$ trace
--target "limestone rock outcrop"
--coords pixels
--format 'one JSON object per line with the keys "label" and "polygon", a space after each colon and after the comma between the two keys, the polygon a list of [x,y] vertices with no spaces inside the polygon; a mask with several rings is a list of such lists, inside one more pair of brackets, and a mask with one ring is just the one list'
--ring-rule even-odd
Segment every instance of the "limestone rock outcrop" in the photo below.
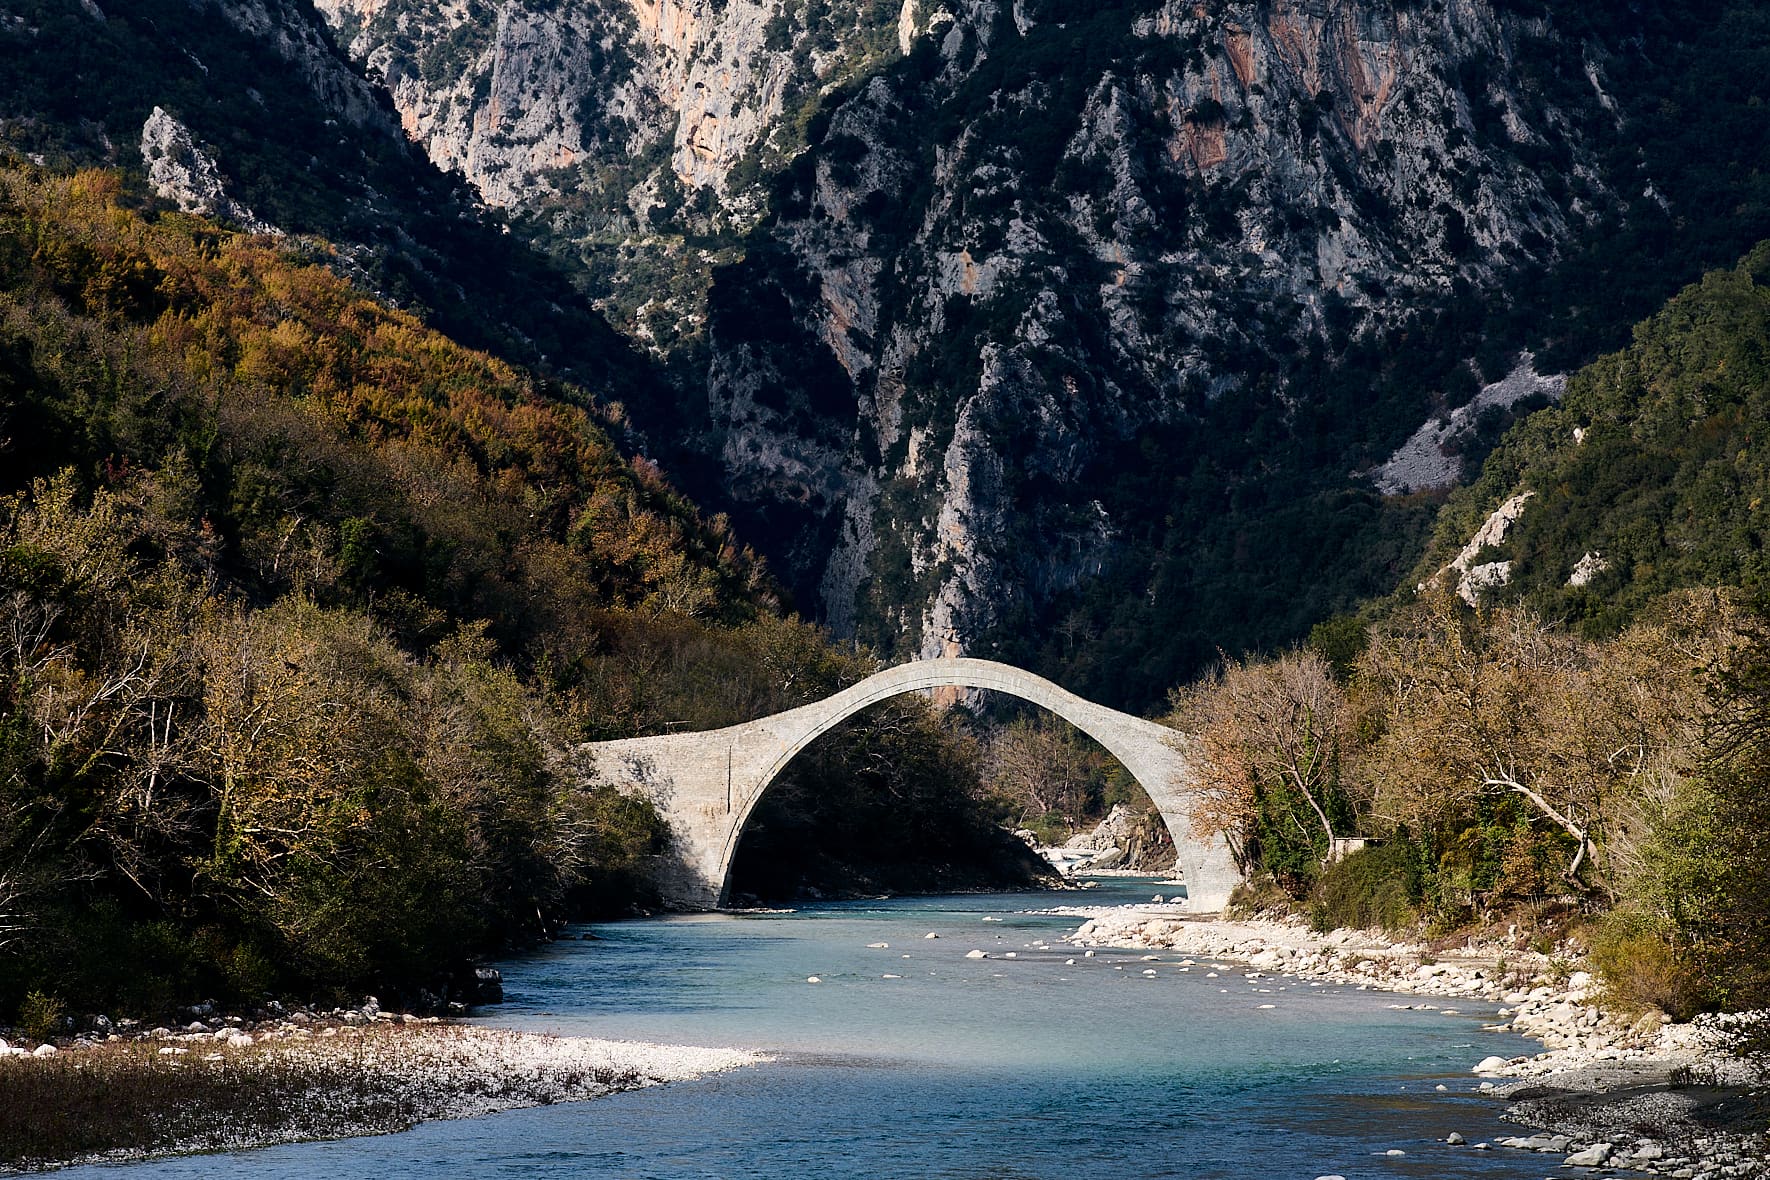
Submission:
{"label": "limestone rock outcrop", "polygon": [[734,243],[765,211],[768,175],[803,147],[804,123],[822,94],[895,55],[898,21],[850,0],[804,8],[782,0],[611,0],[545,5],[519,0],[434,4],[410,0],[317,0],[317,6],[345,46],[390,92],[405,133],[440,165],[465,177],[489,205],[540,217],[561,252],[590,265],[606,308],[637,337],[660,347],[697,336],[712,267],[741,256]]}
{"label": "limestone rock outcrop", "polygon": [[157,105],[143,125],[141,136],[141,157],[154,193],[185,211],[218,218],[253,233],[279,233],[276,227],[259,219],[248,207],[230,196],[215,160],[196,143],[188,129]]}
{"label": "limestone rock outcrop", "polygon": [[[1115,27],[1111,16],[1059,25],[1039,19],[1037,6],[972,0],[918,41],[907,66],[878,76],[834,107],[808,165],[796,168],[743,265],[722,276],[711,307],[709,399],[726,481],[762,522],[796,538],[774,552],[796,588],[839,630],[930,656],[965,651],[1038,604],[1086,583],[1112,563],[1126,531],[1147,523],[1114,515],[1095,492],[1096,465],[1139,430],[1193,419],[1198,406],[1259,386],[1303,406],[1312,395],[1291,360],[1400,332],[1423,305],[1497,280],[1516,259],[1549,255],[1592,213],[1528,161],[1552,157],[1577,170],[1585,157],[1574,127],[1588,112],[1559,108],[1511,72],[1522,51],[1554,33],[1479,0],[1416,8],[1347,0],[1155,5]],[[1051,70],[1053,62],[1099,61],[1087,76]]]}

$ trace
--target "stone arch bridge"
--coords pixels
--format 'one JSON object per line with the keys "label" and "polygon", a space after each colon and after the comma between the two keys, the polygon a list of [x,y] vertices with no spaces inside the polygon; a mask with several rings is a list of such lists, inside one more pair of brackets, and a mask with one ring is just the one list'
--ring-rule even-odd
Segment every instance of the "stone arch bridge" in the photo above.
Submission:
{"label": "stone arch bridge", "polygon": [[1193,912],[1221,910],[1239,877],[1222,837],[1199,839],[1191,833],[1192,773],[1185,753],[1187,737],[1176,730],[1087,701],[1045,679],[1006,664],[974,658],[936,658],[890,667],[821,701],[722,729],[591,743],[587,747],[601,780],[648,795],[671,828],[674,849],[657,882],[667,903],[691,909],[712,909],[726,903],[732,862],[744,825],[764,792],[790,760],[816,738],[862,709],[902,693],[941,688],[985,689],[1015,696],[1054,712],[1100,743],[1134,776],[1160,812],[1174,840]]}

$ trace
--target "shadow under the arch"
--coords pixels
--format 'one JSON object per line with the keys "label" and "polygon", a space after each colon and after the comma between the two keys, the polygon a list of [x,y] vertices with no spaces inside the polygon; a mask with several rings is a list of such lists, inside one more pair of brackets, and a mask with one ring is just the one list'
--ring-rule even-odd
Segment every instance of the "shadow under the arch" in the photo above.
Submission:
{"label": "shadow under the arch", "polygon": [[1003,826],[1004,815],[979,791],[977,742],[944,714],[919,696],[893,698],[867,707],[821,735],[799,752],[771,783],[738,835],[726,899],[733,904],[756,904],[810,898],[1036,889],[1062,884],[1052,867]]}

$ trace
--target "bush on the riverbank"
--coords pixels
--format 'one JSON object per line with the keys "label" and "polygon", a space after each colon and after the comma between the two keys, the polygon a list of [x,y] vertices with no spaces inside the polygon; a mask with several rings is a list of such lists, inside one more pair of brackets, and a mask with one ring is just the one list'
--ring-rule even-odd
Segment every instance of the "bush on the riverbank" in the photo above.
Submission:
{"label": "bush on the riverbank", "polygon": [[[1737,592],[1694,591],[1671,594],[1614,637],[1592,640],[1562,632],[1518,606],[1471,611],[1447,595],[1427,595],[1377,624],[1352,664],[1345,698],[1288,691],[1230,691],[1237,680],[1283,686],[1283,662],[1237,666],[1192,692],[1190,716],[1205,720],[1195,747],[1208,789],[1204,819],[1224,831],[1265,883],[1308,911],[1314,926],[1416,926],[1436,936],[1471,927],[1510,926],[1520,946],[1535,939],[1536,915],[1618,915],[1597,927],[1597,966],[1620,1003],[1684,1015],[1706,1006],[1741,1007],[1766,1002],[1770,866],[1761,847],[1770,816],[1770,627]],[[1334,835],[1373,834],[1384,843],[1336,862],[1324,854],[1329,821]],[[1318,796],[1298,789],[1329,750],[1331,734],[1337,772]],[[1285,812],[1269,805],[1282,794],[1319,805]],[[1239,896],[1244,907],[1263,899],[1251,888]]]}
{"label": "bush on the riverbank", "polygon": [[1422,873],[1415,847],[1404,838],[1351,853],[1322,872],[1309,912],[1311,927],[1319,933],[1339,928],[1365,929],[1378,928],[1395,934],[1411,927],[1418,921],[1423,896],[1421,886]]}
{"label": "bush on the riverbank", "polygon": [[1673,933],[1644,915],[1623,911],[1607,914],[1589,936],[1591,962],[1604,985],[1607,1006],[1630,1014],[1657,1010],[1686,1021],[1703,1007],[1708,995],[1702,975],[1674,940]]}

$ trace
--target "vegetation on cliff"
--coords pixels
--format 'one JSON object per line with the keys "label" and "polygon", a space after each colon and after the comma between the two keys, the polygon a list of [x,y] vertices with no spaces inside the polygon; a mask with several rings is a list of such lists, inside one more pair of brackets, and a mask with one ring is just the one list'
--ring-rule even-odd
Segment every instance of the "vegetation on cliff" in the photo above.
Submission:
{"label": "vegetation on cliff", "polygon": [[1704,585],[1764,586],[1766,574],[1765,542],[1770,530],[1770,297],[1770,242],[1765,242],[1730,269],[1712,271],[1635,328],[1631,344],[1572,375],[1560,405],[1536,413],[1506,435],[1475,483],[1453,494],[1438,517],[1433,543],[1414,580],[1427,580],[1475,533],[1483,518],[1505,499],[1526,491],[1534,495],[1501,542],[1473,558],[1477,562],[1511,560],[1509,584],[1488,593],[1493,601],[1518,601],[1592,635],[1614,633],[1646,605],[1673,589]]}

